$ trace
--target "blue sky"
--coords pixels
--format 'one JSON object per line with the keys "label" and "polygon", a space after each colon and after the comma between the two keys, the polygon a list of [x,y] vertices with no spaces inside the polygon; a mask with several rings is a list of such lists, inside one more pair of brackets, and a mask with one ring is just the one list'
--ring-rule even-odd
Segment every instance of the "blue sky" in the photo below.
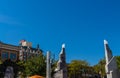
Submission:
{"label": "blue sky", "polygon": [[33,47],[36,47],[37,44],[40,44],[40,48],[44,50],[45,54],[49,49],[56,57],[56,59],[58,59],[58,55],[61,49],[62,42],[66,44],[66,58],[68,63],[72,60],[86,60],[92,65],[97,64],[100,59],[104,58],[104,50],[103,39],[107,39],[110,46],[112,50],[114,55],[120,55],[120,5],[120,1],[114,0],[1,0],[0,3],[0,39],[1,41],[9,44],[18,45],[18,44],[21,39],[25,39],[28,41],[33,43]]}

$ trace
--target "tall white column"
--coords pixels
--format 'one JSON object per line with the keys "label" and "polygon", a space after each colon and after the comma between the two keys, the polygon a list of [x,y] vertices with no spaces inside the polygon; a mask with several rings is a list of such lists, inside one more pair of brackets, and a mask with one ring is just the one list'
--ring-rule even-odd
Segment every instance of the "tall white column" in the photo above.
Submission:
{"label": "tall white column", "polygon": [[46,78],[51,78],[51,68],[50,57],[50,53],[51,52],[47,51],[47,59],[46,60],[47,64],[46,67],[47,65],[46,70]]}

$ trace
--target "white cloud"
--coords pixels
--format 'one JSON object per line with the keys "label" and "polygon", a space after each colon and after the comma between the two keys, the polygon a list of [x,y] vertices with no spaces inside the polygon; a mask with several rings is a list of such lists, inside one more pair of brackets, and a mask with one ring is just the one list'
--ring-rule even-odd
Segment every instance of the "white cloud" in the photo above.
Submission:
{"label": "white cloud", "polygon": [[22,26],[26,24],[23,24],[16,20],[12,17],[5,15],[0,14],[0,23],[12,25],[16,25],[21,26],[22,24]]}

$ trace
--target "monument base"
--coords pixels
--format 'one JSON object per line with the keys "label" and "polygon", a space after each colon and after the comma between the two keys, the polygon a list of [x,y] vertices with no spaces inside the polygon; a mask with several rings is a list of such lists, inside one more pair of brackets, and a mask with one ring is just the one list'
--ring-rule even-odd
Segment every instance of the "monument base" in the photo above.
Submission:
{"label": "monument base", "polygon": [[67,78],[67,72],[63,71],[64,70],[60,70],[58,71],[54,74],[54,78]]}

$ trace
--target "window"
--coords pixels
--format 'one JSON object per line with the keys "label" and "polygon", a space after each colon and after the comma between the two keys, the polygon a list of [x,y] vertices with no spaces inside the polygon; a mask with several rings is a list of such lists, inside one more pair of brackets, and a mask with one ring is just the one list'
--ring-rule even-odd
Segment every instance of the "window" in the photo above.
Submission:
{"label": "window", "polygon": [[16,53],[10,53],[10,59],[12,60],[16,60],[16,56],[17,58]]}
{"label": "window", "polygon": [[9,55],[8,56],[8,52],[2,52],[1,56],[3,56],[0,58],[4,59],[8,59]]}

